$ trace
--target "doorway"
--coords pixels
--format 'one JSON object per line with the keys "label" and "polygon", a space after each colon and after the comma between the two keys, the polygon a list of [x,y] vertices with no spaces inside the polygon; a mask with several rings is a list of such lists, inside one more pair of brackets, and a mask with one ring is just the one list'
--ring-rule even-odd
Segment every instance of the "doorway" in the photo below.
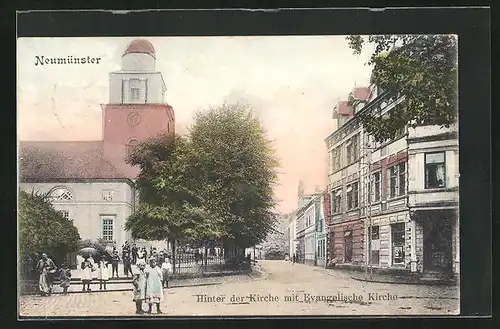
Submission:
{"label": "doorway", "polygon": [[424,255],[424,271],[452,271],[452,229],[453,229],[451,220],[441,217],[443,218],[430,218],[423,227],[423,231],[424,239],[423,243]]}
{"label": "doorway", "polygon": [[345,231],[344,234],[344,263],[350,263],[352,262],[353,250],[353,244],[352,231]]}

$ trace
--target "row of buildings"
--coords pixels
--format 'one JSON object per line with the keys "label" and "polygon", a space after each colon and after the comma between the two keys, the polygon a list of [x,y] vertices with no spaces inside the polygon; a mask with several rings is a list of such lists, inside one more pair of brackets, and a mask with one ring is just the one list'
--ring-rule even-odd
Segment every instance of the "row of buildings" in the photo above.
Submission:
{"label": "row of buildings", "polygon": [[404,98],[395,97],[375,86],[353,89],[347,101],[339,102],[334,109],[333,118],[337,120],[338,128],[325,139],[329,157],[328,184],[321,192],[305,195],[303,188],[299,185],[298,206],[295,215],[289,222],[289,255],[295,255],[298,262],[320,266],[331,266],[354,269],[365,268],[400,271],[436,275],[457,275],[459,271],[459,216],[458,212],[459,166],[457,124],[449,127],[433,126],[405,127],[394,139],[381,143],[375,141],[363,128],[360,116],[366,114],[376,116],[386,115],[400,104]]}

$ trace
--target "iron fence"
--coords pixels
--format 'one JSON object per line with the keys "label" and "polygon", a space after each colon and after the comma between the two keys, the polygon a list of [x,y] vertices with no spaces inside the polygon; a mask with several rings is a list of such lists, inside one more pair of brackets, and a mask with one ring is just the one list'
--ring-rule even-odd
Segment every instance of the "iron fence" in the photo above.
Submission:
{"label": "iron fence", "polygon": [[224,255],[198,255],[191,253],[180,253],[175,256],[175,260],[173,263],[174,268],[173,270],[173,274],[199,274],[216,271],[222,269],[225,264]]}

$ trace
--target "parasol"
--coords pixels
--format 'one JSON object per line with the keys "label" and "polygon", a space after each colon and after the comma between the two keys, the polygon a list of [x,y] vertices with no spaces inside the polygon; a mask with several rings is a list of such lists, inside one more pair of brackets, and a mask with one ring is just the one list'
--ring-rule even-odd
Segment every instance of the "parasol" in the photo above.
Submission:
{"label": "parasol", "polygon": [[86,256],[95,256],[99,255],[99,251],[97,249],[90,247],[85,247],[87,248],[83,248],[78,251],[78,254],[85,257]]}

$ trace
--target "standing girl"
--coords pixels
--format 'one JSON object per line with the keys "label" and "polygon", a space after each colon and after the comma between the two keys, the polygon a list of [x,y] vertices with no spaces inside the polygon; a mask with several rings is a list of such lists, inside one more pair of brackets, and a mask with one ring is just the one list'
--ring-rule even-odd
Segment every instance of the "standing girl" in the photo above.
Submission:
{"label": "standing girl", "polygon": [[137,264],[137,271],[133,275],[133,300],[136,305],[136,314],[143,314],[144,312],[142,308],[142,304],[146,297],[146,277],[145,268],[146,264],[141,262]]}
{"label": "standing girl", "polygon": [[[83,286],[82,287],[82,291],[91,291],[90,286],[90,284],[92,280],[92,271],[93,269],[92,264],[89,259],[89,256],[84,256],[84,260],[81,264],[81,278]],[[85,286],[87,286],[87,289],[85,289]]]}
{"label": "standing girl", "polygon": [[98,273],[98,277],[100,285],[99,286],[99,290],[102,290],[104,286],[104,290],[107,290],[106,286],[107,282],[109,279],[109,271],[108,264],[109,264],[102,256],[99,262],[98,266],[99,270]]}
{"label": "standing girl", "polygon": [[164,288],[168,288],[169,278],[169,277],[172,272],[172,265],[168,257],[165,257],[164,261],[161,266],[163,276],[162,285]]}
{"label": "standing girl", "polygon": [[145,270],[146,276],[146,301],[149,305],[148,313],[152,313],[152,305],[156,303],[157,313],[161,314],[160,304],[163,300],[162,277],[163,276],[161,268],[157,267],[156,259],[152,258],[149,260],[150,266]]}

